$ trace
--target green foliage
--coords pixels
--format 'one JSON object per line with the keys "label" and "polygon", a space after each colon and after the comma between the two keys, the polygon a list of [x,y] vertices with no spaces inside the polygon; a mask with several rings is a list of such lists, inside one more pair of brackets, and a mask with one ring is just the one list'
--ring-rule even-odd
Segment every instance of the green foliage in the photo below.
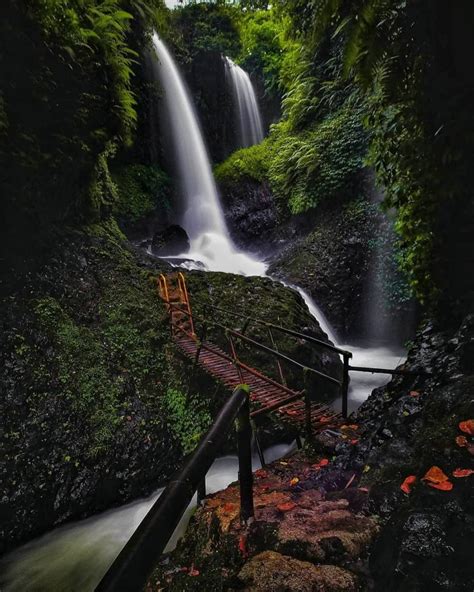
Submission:
{"label": "green foliage", "polygon": [[272,10],[262,10],[255,12],[248,12],[239,18],[239,28],[242,47],[238,60],[242,67],[247,71],[263,77],[266,92],[273,92],[278,90],[280,82],[280,71],[283,54],[283,37],[282,24]]}
{"label": "green foliage", "polygon": [[[372,132],[370,160],[377,172],[378,180],[385,190],[387,207],[395,207],[398,212],[397,226],[403,245],[402,263],[420,300],[430,305],[436,305],[440,299],[469,302],[472,297],[472,286],[463,274],[458,235],[474,216],[470,191],[470,162],[466,155],[473,153],[474,131],[470,109],[474,95],[473,75],[466,58],[473,51],[466,32],[474,18],[474,9],[471,3],[393,2],[386,0],[356,0],[350,3],[339,0],[289,0],[280,3],[281,9],[290,16],[294,35],[313,51],[318,50],[327,42],[328,35],[342,44],[343,75],[347,78],[353,76],[367,94],[367,124]],[[459,49],[459,38],[467,40],[463,50]]]}
{"label": "green foliage", "polygon": [[170,423],[170,428],[177,438],[181,443],[184,453],[188,454],[193,451],[204,433],[210,427],[211,419],[203,399],[199,401],[197,395],[192,399],[187,397],[182,391],[177,388],[168,388],[166,392],[165,401],[165,406]]}
{"label": "green foliage", "polygon": [[270,162],[271,146],[269,140],[265,140],[260,144],[256,145],[236,151],[224,162],[217,166],[214,172],[217,181],[222,184],[231,183],[237,183],[249,180],[259,182],[263,182],[268,176],[268,171]]}
{"label": "green foliage", "polygon": [[139,221],[159,207],[165,210],[170,209],[170,180],[167,174],[155,165],[131,164],[117,169],[112,175],[118,190],[118,198],[114,206],[114,213],[119,220],[133,223]]}
{"label": "green foliage", "polygon": [[170,42],[176,47],[176,53],[180,55],[182,60],[192,60],[198,53],[210,51],[234,56],[240,50],[240,41],[234,18],[235,9],[221,4],[210,4],[201,3],[191,4],[174,10],[171,16]]}
{"label": "green foliage", "polygon": [[273,157],[269,171],[270,184],[278,197],[286,199],[291,213],[298,214],[316,206],[322,201],[332,199],[343,193],[350,195],[355,184],[355,175],[363,168],[366,149],[366,136],[361,121],[360,111],[345,107],[305,132],[295,133],[287,130],[289,125],[285,122],[274,127],[272,134],[273,146]]}
{"label": "green foliage", "polygon": [[[68,413],[75,422],[88,426],[84,435],[86,444],[85,455],[92,458],[110,450],[125,422],[132,421],[137,408],[146,403],[152,405],[158,418],[162,390],[161,381],[166,380],[168,365],[163,345],[168,341],[168,332],[162,309],[157,304],[154,287],[148,282],[146,273],[138,269],[112,227],[100,227],[100,236],[91,227],[90,232],[96,245],[87,253],[88,261],[101,269],[101,289],[90,284],[90,278],[86,274],[88,285],[83,293],[75,287],[74,296],[78,301],[45,295],[35,299],[31,305],[34,312],[35,335],[40,336],[44,347],[39,350],[23,339],[16,342],[16,354],[29,358],[34,374],[33,383],[39,394],[42,388],[50,389],[49,396],[68,409]],[[94,322],[88,322],[84,299],[93,311]],[[140,428],[146,431],[146,424]]]}
{"label": "green foliage", "polygon": [[360,93],[341,78],[342,66],[340,48],[336,45],[312,58],[300,44],[290,43],[281,66],[281,87],[287,89],[283,100],[284,116],[281,122],[272,126],[269,137],[260,145],[236,153],[216,169],[217,180],[223,185],[248,178],[258,182],[267,181],[279,201],[281,212],[299,214],[317,206],[326,200],[331,200],[343,195],[347,198],[352,197],[358,184],[358,174],[364,167],[368,138],[363,126],[364,108]]}

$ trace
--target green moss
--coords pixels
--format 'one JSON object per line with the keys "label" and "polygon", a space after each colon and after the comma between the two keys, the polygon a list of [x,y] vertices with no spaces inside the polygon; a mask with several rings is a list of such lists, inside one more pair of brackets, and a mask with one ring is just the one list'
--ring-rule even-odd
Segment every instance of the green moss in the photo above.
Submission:
{"label": "green moss", "polygon": [[269,141],[265,140],[260,144],[234,152],[227,160],[219,165],[215,169],[215,176],[217,181],[222,185],[235,184],[250,180],[250,181],[263,182],[268,176],[268,171],[271,159],[271,146]]}
{"label": "green moss", "polygon": [[158,208],[167,212],[171,208],[170,197],[170,177],[156,165],[130,164],[115,170],[113,174],[113,178],[118,190],[118,199],[114,206],[114,213],[120,221],[136,223]]}
{"label": "green moss", "polygon": [[210,427],[211,419],[207,407],[205,398],[197,394],[192,398],[187,397],[182,391],[177,388],[168,388],[165,395],[164,404],[169,418],[171,430],[175,434],[176,438],[180,441],[185,454],[192,452],[195,448],[206,429]]}

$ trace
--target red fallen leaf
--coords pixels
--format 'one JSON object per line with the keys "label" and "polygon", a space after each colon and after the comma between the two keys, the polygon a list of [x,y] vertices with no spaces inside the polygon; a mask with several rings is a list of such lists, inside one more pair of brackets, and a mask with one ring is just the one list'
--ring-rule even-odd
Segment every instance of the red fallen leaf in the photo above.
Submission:
{"label": "red fallen leaf", "polygon": [[199,576],[200,574],[199,570],[198,570],[194,568],[194,564],[193,563],[188,573],[189,576],[194,577]]}
{"label": "red fallen leaf", "polygon": [[350,444],[353,445],[354,445],[358,444],[359,440],[357,439],[352,439],[351,441],[350,439]]}
{"label": "red fallen leaf", "polygon": [[468,477],[474,474],[474,470],[472,469],[463,469],[459,468],[455,470],[452,473],[455,478],[463,478]]}
{"label": "red fallen leaf", "polygon": [[361,487],[360,486],[359,491],[365,492],[363,493],[368,493],[369,491],[370,490],[366,487]]}
{"label": "red fallen leaf", "polygon": [[330,461],[327,459],[325,458],[319,461],[319,462],[312,465],[312,468],[319,470],[319,469],[328,465]]}
{"label": "red fallen leaf", "polygon": [[457,445],[462,448],[468,446],[468,441],[466,437],[464,436],[457,436],[455,440]]}
{"label": "red fallen leaf", "polygon": [[247,557],[248,553],[247,552],[247,546],[246,535],[241,535],[239,539],[239,543],[238,547],[240,552],[244,558]]}
{"label": "red fallen leaf", "polygon": [[433,488],[443,491],[451,491],[453,488],[453,484],[449,481],[444,481],[440,483],[436,483],[428,482],[428,485]]}
{"label": "red fallen leaf", "polygon": [[445,482],[449,480],[448,476],[442,471],[442,469],[437,466],[432,466],[425,475],[422,479],[429,482],[429,483],[438,484]]}
{"label": "red fallen leaf", "polygon": [[348,426],[350,428],[348,429],[354,430],[354,431],[359,429],[359,426],[356,424],[352,424]]}
{"label": "red fallen leaf", "polygon": [[226,512],[231,512],[235,510],[237,505],[231,502],[228,502],[223,505],[223,511]]}
{"label": "red fallen leaf", "polygon": [[466,420],[459,423],[459,428],[461,431],[470,435],[474,435],[474,419],[468,419],[470,420]]}
{"label": "red fallen leaf", "polygon": [[268,472],[263,469],[257,469],[259,470],[255,471],[255,476],[259,477],[260,478],[265,478],[268,476]]}
{"label": "red fallen leaf", "polygon": [[411,476],[406,477],[402,484],[400,488],[404,493],[409,494],[411,493],[411,490],[413,486],[417,479],[418,478],[414,475],[409,475]]}
{"label": "red fallen leaf", "polygon": [[416,397],[420,396],[420,392],[416,391],[410,391],[409,396],[412,397]]}
{"label": "red fallen leaf", "polygon": [[295,477],[291,479],[290,484],[292,486],[293,486],[299,483],[299,478],[297,477]]}
{"label": "red fallen leaf", "polygon": [[287,512],[295,508],[296,506],[296,504],[292,502],[286,502],[278,505],[277,504],[277,509],[283,512]]}
{"label": "red fallen leaf", "polygon": [[320,423],[328,423],[332,420],[331,419],[330,417],[323,416],[318,419],[319,424]]}

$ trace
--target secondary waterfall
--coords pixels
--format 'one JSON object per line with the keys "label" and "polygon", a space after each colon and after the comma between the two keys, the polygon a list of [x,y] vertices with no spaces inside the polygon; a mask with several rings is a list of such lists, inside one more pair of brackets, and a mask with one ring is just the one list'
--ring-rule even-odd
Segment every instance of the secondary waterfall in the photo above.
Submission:
{"label": "secondary waterfall", "polygon": [[154,71],[163,88],[165,111],[171,126],[173,150],[184,199],[180,222],[188,234],[191,245],[190,253],[183,254],[182,258],[200,262],[209,270],[252,275],[260,275],[265,272],[266,264],[236,250],[229,236],[221,207],[206,148],[194,109],[186,86],[169,51],[155,32],[153,42],[156,58],[153,62]]}
{"label": "secondary waterfall", "polygon": [[232,85],[232,89],[237,117],[239,125],[241,147],[248,147],[259,143],[263,140],[264,136],[262,121],[260,112],[255,92],[252,83],[248,74],[228,57],[225,57],[226,69]]}

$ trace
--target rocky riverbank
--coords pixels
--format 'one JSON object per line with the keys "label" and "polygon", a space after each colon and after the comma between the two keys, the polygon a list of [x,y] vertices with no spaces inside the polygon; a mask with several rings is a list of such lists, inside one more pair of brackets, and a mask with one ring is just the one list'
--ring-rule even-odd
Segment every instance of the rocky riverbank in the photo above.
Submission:
{"label": "rocky riverbank", "polygon": [[246,530],[238,519],[239,503],[237,484],[208,498],[194,516],[191,528],[176,550],[158,566],[147,590],[245,590],[249,592],[378,590],[423,592],[432,591],[467,592],[471,590],[474,573],[470,555],[474,542],[473,506],[474,468],[474,319],[471,314],[456,328],[441,328],[428,323],[417,336],[404,368],[415,373],[427,373],[396,378],[388,386],[376,390],[342,429],[339,436],[324,433],[316,439],[313,449],[279,461],[255,473],[256,521]]}
{"label": "rocky riverbank", "polygon": [[[153,491],[168,478],[186,452],[191,451],[221,405],[226,392],[208,376],[198,371],[190,378],[191,364],[180,356],[170,340],[168,317],[156,293],[156,275],[170,269],[168,264],[131,247],[112,222],[64,234],[50,258],[35,272],[3,286],[1,351],[2,369],[0,374],[2,429],[0,444],[4,453],[0,465],[2,544],[1,553],[57,525],[92,514]],[[231,312],[245,311],[325,339],[324,335],[299,295],[268,279],[197,272],[187,274],[192,302],[197,314],[216,303]],[[279,347],[300,361],[337,376],[340,364],[333,356],[317,353],[299,340],[278,339]],[[275,362],[244,347],[239,350],[242,359],[272,375],[278,374]],[[238,329],[245,322],[227,313],[210,313],[210,319]],[[270,443],[284,434],[284,429],[267,423],[263,442]],[[208,337],[227,350],[226,336],[210,325]],[[268,334],[249,328],[255,337],[268,341]],[[289,384],[302,380],[288,369]]]}

